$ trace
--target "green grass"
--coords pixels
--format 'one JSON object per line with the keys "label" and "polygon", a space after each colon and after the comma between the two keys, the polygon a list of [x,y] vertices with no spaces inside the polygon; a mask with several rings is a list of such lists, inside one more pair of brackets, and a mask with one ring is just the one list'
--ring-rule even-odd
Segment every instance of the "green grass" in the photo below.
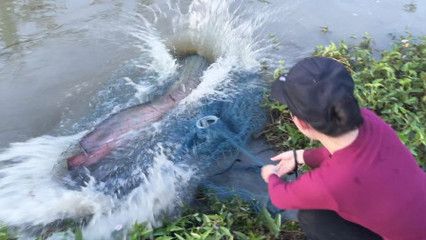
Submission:
{"label": "green grass", "polygon": [[188,208],[181,217],[175,220],[168,222],[162,227],[154,229],[149,229],[143,224],[135,224],[130,234],[130,239],[135,240],[152,238],[166,240],[177,239],[181,240],[186,239],[190,240],[201,239],[239,239],[243,240],[248,239],[252,240],[271,239],[284,239],[295,240],[304,239],[304,235],[296,223],[292,221],[287,221],[282,225],[281,215],[272,216],[264,207],[259,211],[255,211],[252,204],[235,197],[230,199],[222,200],[217,199],[214,194],[203,192],[198,195],[195,207]]}
{"label": "green grass", "polygon": [[0,227],[0,240],[6,240],[10,238],[10,236],[9,236],[7,227],[1,226]]}

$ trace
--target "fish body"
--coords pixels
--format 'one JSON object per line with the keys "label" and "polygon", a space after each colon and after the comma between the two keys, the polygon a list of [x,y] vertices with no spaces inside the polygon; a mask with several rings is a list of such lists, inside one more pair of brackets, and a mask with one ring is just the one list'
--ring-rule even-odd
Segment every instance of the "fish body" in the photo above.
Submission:
{"label": "fish body", "polygon": [[170,90],[163,96],[150,102],[128,108],[114,114],[95,127],[95,129],[83,137],[79,143],[82,152],[67,159],[68,168],[71,169],[81,166],[89,166],[97,162],[105,157],[124,142],[126,142],[130,133],[141,130],[162,119],[163,116],[172,109],[194,89],[198,86],[203,72],[208,66],[207,60],[200,56],[196,55],[192,55],[184,59],[180,76],[177,82],[172,85]]}

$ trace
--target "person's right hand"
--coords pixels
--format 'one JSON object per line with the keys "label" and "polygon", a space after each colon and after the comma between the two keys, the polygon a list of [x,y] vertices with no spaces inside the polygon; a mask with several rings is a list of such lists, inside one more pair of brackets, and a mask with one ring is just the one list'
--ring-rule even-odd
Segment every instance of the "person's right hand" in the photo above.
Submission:
{"label": "person's right hand", "polygon": [[[296,166],[295,165],[294,155],[292,149],[291,151],[287,151],[280,154],[271,158],[272,161],[280,161],[277,165],[276,171],[277,175],[281,177],[282,176],[294,170]],[[304,164],[303,155],[304,150],[296,150],[298,164]]]}

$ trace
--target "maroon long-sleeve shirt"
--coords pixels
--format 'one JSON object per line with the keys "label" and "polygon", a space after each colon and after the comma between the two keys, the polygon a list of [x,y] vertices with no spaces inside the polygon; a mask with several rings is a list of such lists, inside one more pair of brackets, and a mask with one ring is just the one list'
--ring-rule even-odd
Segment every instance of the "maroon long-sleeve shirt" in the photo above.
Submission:
{"label": "maroon long-sleeve shirt", "polygon": [[388,240],[415,240],[426,239],[426,174],[416,163],[415,159],[409,151],[401,142],[393,129],[370,110],[362,109],[362,114],[364,121],[354,142],[345,148],[337,151],[331,155],[324,147],[304,151],[305,163],[314,169],[292,182],[287,184],[274,174],[269,177],[268,185],[269,193],[272,202],[276,207],[284,209],[324,209],[336,211],[341,217],[370,229]]}

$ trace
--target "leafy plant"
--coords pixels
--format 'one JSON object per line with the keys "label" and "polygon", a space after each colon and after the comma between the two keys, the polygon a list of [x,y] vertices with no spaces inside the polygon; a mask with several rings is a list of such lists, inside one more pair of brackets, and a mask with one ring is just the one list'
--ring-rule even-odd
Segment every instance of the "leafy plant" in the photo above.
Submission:
{"label": "leafy plant", "polygon": [[285,62],[284,60],[280,60],[278,63],[278,67],[275,70],[273,74],[274,79],[277,79],[278,78],[285,73],[286,69],[285,68]]}
{"label": "leafy plant", "polygon": [[1,226],[0,227],[0,240],[5,240],[9,239],[9,236],[7,227]]}
{"label": "leafy plant", "polygon": [[261,211],[260,213],[260,217],[263,221],[265,227],[266,226],[270,233],[276,238],[278,237],[281,231],[281,215],[279,214],[277,214],[275,218],[273,218],[268,210],[264,207]]}
{"label": "leafy plant", "polygon": [[[279,214],[274,217],[264,208],[258,213],[252,208],[253,204],[236,197],[224,200],[220,200],[213,194],[202,191],[197,199],[197,207],[186,210],[182,217],[166,223],[161,228],[149,229],[143,224],[136,224],[130,233],[130,238],[134,240],[154,238],[157,239],[179,239],[177,240],[189,239],[193,240],[198,239],[248,239],[252,240],[261,239],[278,239],[281,233],[287,231],[282,227],[281,218]],[[291,230],[299,234],[296,239],[302,239],[303,235],[301,231],[294,223]]]}
{"label": "leafy plant", "polygon": [[269,142],[278,148],[282,149],[305,148],[317,146],[319,144],[310,140],[300,133],[292,121],[290,113],[286,106],[274,101],[271,101],[267,95],[264,102],[264,106],[269,109],[269,114],[270,122],[264,129],[263,133],[267,140]]}

